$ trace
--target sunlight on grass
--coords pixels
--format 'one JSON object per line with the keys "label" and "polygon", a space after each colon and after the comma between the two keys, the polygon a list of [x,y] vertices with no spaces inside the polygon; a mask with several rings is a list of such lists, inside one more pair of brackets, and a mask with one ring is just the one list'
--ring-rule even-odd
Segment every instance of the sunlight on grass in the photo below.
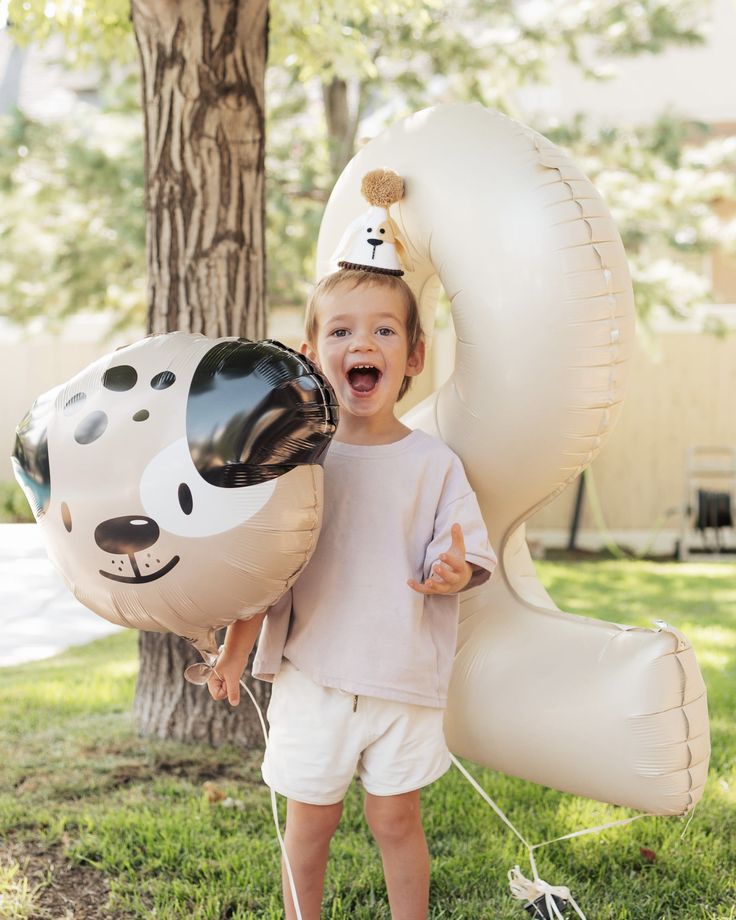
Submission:
{"label": "sunlight on grass", "polygon": [[723,669],[729,665],[731,660],[730,656],[725,651],[721,652],[708,650],[701,645],[697,646],[697,653],[698,661],[701,666],[706,665],[712,668]]}
{"label": "sunlight on grass", "polygon": [[120,696],[119,678],[126,678],[134,682],[138,669],[137,660],[124,663],[118,662],[95,668],[94,674],[80,674],[78,680],[73,682],[69,679],[70,675],[59,676],[42,683],[29,680],[23,689],[28,702],[36,705],[60,708],[69,711],[76,707],[80,686],[83,690],[87,706],[91,701],[96,708],[105,707],[118,701]]}
{"label": "sunlight on grass", "polygon": [[[720,564],[696,562],[688,563],[648,563],[648,571],[659,574],[659,568],[661,567],[665,575],[675,572],[688,576],[706,577],[710,576],[736,578],[736,565],[728,563]],[[732,592],[731,597],[736,596],[736,592]]]}
{"label": "sunlight on grass", "polygon": [[718,648],[722,646],[727,647],[731,650],[736,649],[736,628],[730,629],[724,626],[703,626],[692,623],[689,626],[688,638],[699,648]]}
{"label": "sunlight on grass", "polygon": [[31,888],[27,878],[21,874],[20,866],[14,861],[0,863],[0,916],[5,920],[34,920],[38,915],[36,905],[36,888]]}

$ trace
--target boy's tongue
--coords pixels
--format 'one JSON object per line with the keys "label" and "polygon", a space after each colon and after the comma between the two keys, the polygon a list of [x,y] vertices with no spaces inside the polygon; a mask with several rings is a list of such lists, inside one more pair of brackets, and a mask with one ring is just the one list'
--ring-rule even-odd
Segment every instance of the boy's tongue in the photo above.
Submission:
{"label": "boy's tongue", "polygon": [[376,386],[378,373],[375,369],[352,369],[349,373],[349,381],[353,389],[359,392],[369,392]]}

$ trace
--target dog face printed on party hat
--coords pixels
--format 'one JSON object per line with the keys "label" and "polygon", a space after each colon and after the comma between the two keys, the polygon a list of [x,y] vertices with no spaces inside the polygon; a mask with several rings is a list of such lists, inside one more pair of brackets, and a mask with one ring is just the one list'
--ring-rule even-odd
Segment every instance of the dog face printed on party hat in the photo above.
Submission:
{"label": "dog face printed on party hat", "polygon": [[371,206],[368,211],[356,218],[348,227],[339,243],[333,258],[341,268],[350,268],[403,276],[403,268],[411,270],[412,266],[398,227],[389,214],[389,206],[403,197],[404,185],[400,176],[388,170],[375,170],[364,175],[360,191]]}

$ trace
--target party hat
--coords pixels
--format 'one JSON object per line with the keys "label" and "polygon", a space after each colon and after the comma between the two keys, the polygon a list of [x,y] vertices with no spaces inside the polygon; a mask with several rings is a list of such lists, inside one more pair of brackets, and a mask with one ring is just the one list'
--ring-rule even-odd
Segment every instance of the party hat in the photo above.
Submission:
{"label": "party hat", "polygon": [[400,276],[404,274],[402,266],[410,271],[412,267],[398,227],[389,214],[389,206],[404,197],[404,182],[400,176],[389,170],[378,169],[365,174],[361,184],[361,193],[371,207],[351,223],[346,230],[333,256],[340,268],[357,269]]}

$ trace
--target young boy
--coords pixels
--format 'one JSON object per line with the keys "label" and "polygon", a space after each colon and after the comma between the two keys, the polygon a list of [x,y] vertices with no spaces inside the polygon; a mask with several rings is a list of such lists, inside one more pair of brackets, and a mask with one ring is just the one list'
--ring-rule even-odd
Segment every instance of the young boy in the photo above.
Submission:
{"label": "young boy", "polygon": [[[424,348],[417,304],[409,286],[397,275],[348,268],[322,279],[308,304],[303,353],[319,364],[335,390],[340,406],[340,421],[325,462],[324,522],[315,553],[290,592],[268,612],[252,673],[274,681],[269,713],[270,735],[262,770],[266,783],[288,798],[286,844],[304,920],[318,920],[330,840],[339,822],[345,793],[356,768],[365,789],[365,815],[381,852],[393,920],[425,920],[428,911],[429,859],[420,813],[420,791],[451,766],[441,726],[456,641],[459,591],[486,581],[496,564],[478,506],[459,459],[442,441],[405,427],[394,415],[395,404],[424,365]],[[209,688],[213,697],[239,703],[239,681],[264,617],[231,624]],[[287,918],[296,916],[287,884],[283,884]]]}

